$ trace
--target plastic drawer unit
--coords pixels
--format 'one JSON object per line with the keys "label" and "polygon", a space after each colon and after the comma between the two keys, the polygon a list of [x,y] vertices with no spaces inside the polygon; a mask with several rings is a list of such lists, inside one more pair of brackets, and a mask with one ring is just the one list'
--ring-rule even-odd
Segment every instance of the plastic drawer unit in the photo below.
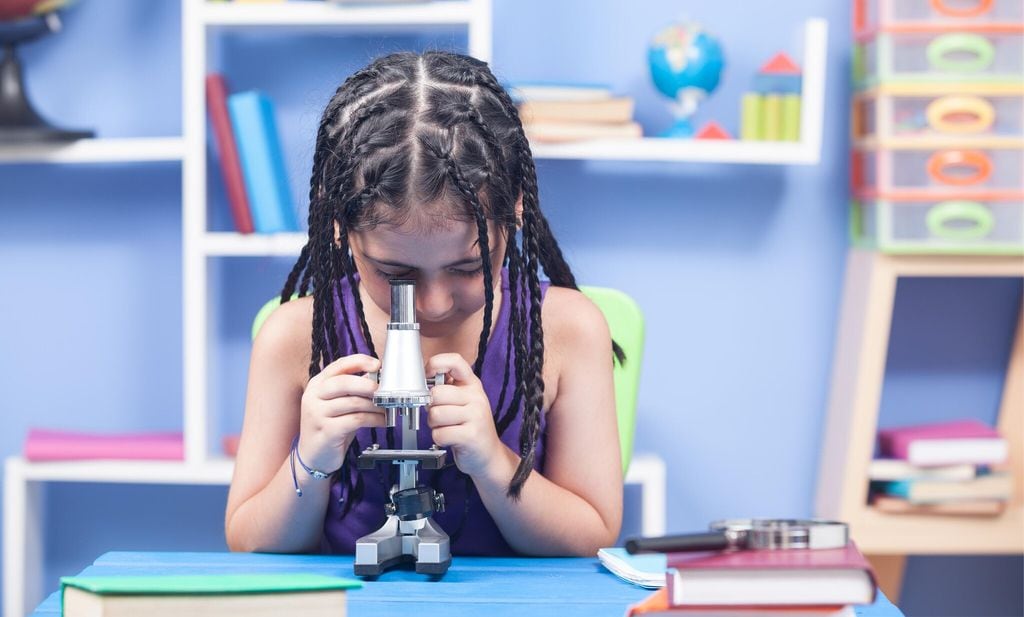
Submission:
{"label": "plastic drawer unit", "polygon": [[1024,23],[1020,23],[1013,32],[992,31],[980,28],[930,32],[882,32],[864,39],[856,46],[853,65],[855,83],[861,88],[889,82],[997,82],[1020,81],[1024,75]]}
{"label": "plastic drawer unit", "polygon": [[953,30],[962,28],[984,26],[994,31],[1004,31],[1024,21],[1024,4],[1019,0],[854,0],[854,28],[856,36],[868,36],[879,31],[912,32],[933,29]]}
{"label": "plastic drawer unit", "polygon": [[876,199],[885,194],[893,198],[917,200],[955,198],[965,194],[984,199],[1003,199],[1024,198],[1024,140],[1016,147],[959,147],[953,142],[941,148],[899,149],[886,148],[855,148],[851,155],[852,189],[859,198]]}
{"label": "plastic drawer unit", "polygon": [[940,201],[897,201],[881,199],[853,202],[851,232],[855,245],[891,253],[918,254],[1024,254],[1024,201],[1018,199],[985,201],[969,199],[955,199]]}

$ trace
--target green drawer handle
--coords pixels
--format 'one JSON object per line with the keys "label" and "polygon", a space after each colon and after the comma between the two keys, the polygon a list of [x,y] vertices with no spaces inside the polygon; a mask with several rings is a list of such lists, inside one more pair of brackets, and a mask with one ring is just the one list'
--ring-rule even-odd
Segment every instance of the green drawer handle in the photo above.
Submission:
{"label": "green drawer handle", "polygon": [[[994,225],[994,221],[991,211],[982,204],[971,201],[958,200],[943,202],[931,208],[926,217],[926,224],[931,234],[935,237],[954,240],[970,240],[983,238],[991,232]],[[948,224],[956,221],[969,222],[971,226],[957,227],[949,227]]]}
{"label": "green drawer handle", "polygon": [[[930,64],[934,69],[941,71],[971,73],[983,71],[991,65],[994,57],[994,48],[990,41],[980,35],[964,33],[952,33],[939,36],[932,41],[927,47],[926,53]],[[966,52],[971,57],[956,61],[948,56],[955,52]]]}

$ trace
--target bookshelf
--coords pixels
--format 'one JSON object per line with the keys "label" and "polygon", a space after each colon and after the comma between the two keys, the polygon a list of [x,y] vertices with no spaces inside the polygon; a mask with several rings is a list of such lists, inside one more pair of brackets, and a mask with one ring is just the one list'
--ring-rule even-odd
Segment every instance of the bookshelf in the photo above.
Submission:
{"label": "bookshelf", "polygon": [[906,554],[1024,554],[1024,498],[1020,481],[1024,474],[1024,311],[1019,317],[1004,384],[998,422],[1000,433],[1010,442],[1010,469],[1017,481],[1016,493],[1000,517],[982,518],[890,514],[878,512],[867,503],[868,491],[867,469],[874,450],[897,283],[900,277],[1024,277],[1024,260],[1017,256],[945,256],[893,255],[853,248],[849,254],[831,378],[831,387],[818,477],[816,516],[849,522],[852,536],[878,569],[881,586],[889,598],[897,598]]}
{"label": "bookshelf", "polygon": [[[21,617],[42,599],[44,486],[49,482],[209,485],[229,485],[234,462],[216,454],[215,412],[208,404],[208,353],[211,261],[224,257],[297,256],[306,239],[302,233],[251,235],[207,231],[207,144],[204,88],[208,43],[221,32],[239,29],[290,30],[341,33],[468,31],[468,53],[489,62],[492,54],[492,13],[490,0],[446,0],[385,6],[338,6],[319,1],[255,4],[212,3],[201,0],[182,0],[182,58],[183,136],[162,138],[87,139],[67,145],[0,146],[0,164],[44,163],[77,164],[176,162],[182,165],[183,316],[184,410],[185,461],[181,462],[91,461],[60,463],[30,463],[15,455],[4,462],[3,616]],[[679,141],[651,138],[534,147],[537,159],[608,160],[647,162],[703,162],[733,164],[812,165],[819,161],[823,126],[827,23],[821,19],[807,19],[802,26],[802,63],[804,76],[800,142]],[[665,533],[666,463],[656,455],[637,453],[633,457],[625,482],[642,486],[642,532],[650,536]]]}

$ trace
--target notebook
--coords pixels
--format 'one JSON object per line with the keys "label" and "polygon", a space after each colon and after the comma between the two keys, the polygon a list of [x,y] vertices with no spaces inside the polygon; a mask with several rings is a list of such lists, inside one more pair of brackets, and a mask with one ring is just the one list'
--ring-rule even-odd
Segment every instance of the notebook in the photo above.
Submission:
{"label": "notebook", "polygon": [[603,548],[599,550],[597,556],[604,567],[621,579],[644,588],[660,588],[666,585],[666,556],[662,553],[639,554],[635,555],[630,554],[623,548]]}
{"label": "notebook", "polygon": [[929,466],[959,464],[963,463],[981,465],[1003,463],[1008,457],[1008,444],[993,427],[976,420],[963,420],[880,430],[878,436],[880,449],[884,455],[908,461],[916,465]]}

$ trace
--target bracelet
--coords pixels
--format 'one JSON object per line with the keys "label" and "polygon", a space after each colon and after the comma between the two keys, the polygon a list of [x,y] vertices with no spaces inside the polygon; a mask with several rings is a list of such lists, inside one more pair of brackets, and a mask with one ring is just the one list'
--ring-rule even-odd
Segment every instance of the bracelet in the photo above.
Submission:
{"label": "bracelet", "polygon": [[337,472],[324,472],[307,466],[302,460],[298,452],[297,447],[299,438],[297,435],[293,440],[290,455],[290,465],[294,488],[298,496],[302,497],[302,492],[298,484],[295,466],[295,460],[297,460],[302,468],[311,476],[319,480],[325,479]]}

